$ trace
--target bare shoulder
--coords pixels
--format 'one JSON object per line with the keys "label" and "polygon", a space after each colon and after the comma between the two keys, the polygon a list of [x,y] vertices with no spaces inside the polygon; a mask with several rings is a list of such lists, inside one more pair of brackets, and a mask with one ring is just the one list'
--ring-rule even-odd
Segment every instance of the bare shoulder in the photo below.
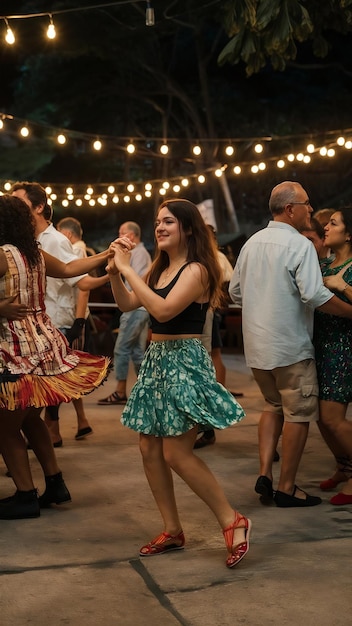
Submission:
{"label": "bare shoulder", "polygon": [[206,267],[199,262],[191,262],[185,269],[185,271],[189,271],[188,272],[193,274],[198,278],[202,277],[206,277],[208,273]]}

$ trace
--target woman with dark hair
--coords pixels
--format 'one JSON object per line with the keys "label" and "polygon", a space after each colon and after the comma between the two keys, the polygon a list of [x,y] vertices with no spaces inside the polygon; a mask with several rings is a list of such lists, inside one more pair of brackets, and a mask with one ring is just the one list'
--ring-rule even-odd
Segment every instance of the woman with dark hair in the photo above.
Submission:
{"label": "woman with dark hair", "polygon": [[[215,243],[196,206],[187,200],[176,199],[163,202],[158,210],[155,225],[156,257],[147,276],[143,279],[136,274],[129,264],[129,253],[133,246],[127,237],[118,238],[111,246],[114,252],[114,260],[110,260],[107,270],[110,274],[113,293],[120,310],[127,311],[143,305],[148,311],[151,319],[152,337],[141,367],[137,381],[131,392],[122,416],[122,423],[140,434],[140,446],[146,475],[152,492],[164,522],[163,532],[141,548],[140,555],[145,557],[183,548],[185,541],[175,499],[172,470],[176,472],[211,509],[222,528],[228,552],[226,563],[228,567],[236,566],[248,552],[251,522],[231,507],[222,489],[209,469],[193,451],[199,424],[221,429],[236,423],[244,417],[243,410],[233,397],[216,379],[211,360],[200,339],[208,306],[217,307],[221,292],[221,272],[217,258]],[[121,273],[132,288],[131,293],[125,288]]]}
{"label": "woman with dark hair", "polygon": [[[319,425],[323,438],[335,456],[337,467],[333,476],[319,484],[322,490],[334,489],[341,481],[345,483],[341,492],[332,497],[330,502],[335,505],[352,504],[352,422],[346,419],[347,406],[352,400],[352,320],[327,314],[317,310],[315,313],[314,340],[319,387]],[[352,302],[352,207],[346,207],[334,212],[325,228],[325,243],[335,255],[322,263],[322,269],[325,286],[346,302]]]}
{"label": "woman with dark hair", "polygon": [[[48,430],[40,416],[41,408],[51,404],[70,401],[92,391],[104,380],[108,365],[108,359],[70,350],[66,339],[53,325],[45,310],[44,300],[46,275],[67,278],[87,272],[103,263],[109,257],[107,252],[85,259],[76,260],[66,264],[39,249],[35,236],[35,228],[30,208],[21,199],[4,194],[0,199],[0,305],[0,450],[17,489],[15,495],[0,501],[0,519],[14,519],[36,517],[40,516],[40,508],[69,501],[70,495],[59,470]],[[45,492],[38,498],[33,482],[28,459],[27,446],[21,431],[26,435],[44,471],[46,487]],[[23,305],[12,312],[11,304],[15,295],[15,303]]]}

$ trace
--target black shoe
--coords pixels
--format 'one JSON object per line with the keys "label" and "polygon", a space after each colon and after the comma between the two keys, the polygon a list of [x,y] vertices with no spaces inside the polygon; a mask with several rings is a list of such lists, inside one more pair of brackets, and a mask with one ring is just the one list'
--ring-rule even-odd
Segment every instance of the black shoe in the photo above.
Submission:
{"label": "black shoe", "polygon": [[89,435],[93,434],[93,431],[91,427],[89,426],[78,430],[75,436],[75,440],[79,440],[84,438]]}
{"label": "black shoe", "polygon": [[277,450],[276,450],[274,454],[273,461],[274,462],[278,462],[280,459],[280,455]]}
{"label": "black shoe", "polygon": [[40,508],[48,508],[54,503],[58,505],[67,502],[71,502],[71,496],[62,477],[62,473],[60,472],[52,476],[45,476],[46,487],[45,491],[39,498],[39,502]]}
{"label": "black shoe", "polygon": [[210,431],[205,431],[200,438],[196,440],[194,445],[194,449],[199,449],[207,446],[212,445],[215,443],[216,439],[214,430],[208,430]]}
{"label": "black shoe", "polygon": [[276,491],[274,497],[275,504],[279,507],[286,507],[284,508],[293,507],[307,507],[314,506],[318,505],[322,503],[322,499],[319,497],[309,495],[304,492],[307,498],[303,499],[294,496],[298,487],[295,485],[294,490],[292,495],[290,495],[280,491]]}
{"label": "black shoe", "polygon": [[264,504],[272,502],[273,498],[273,491],[272,482],[267,476],[262,475],[257,478],[255,488],[255,492],[261,495],[260,501]]}
{"label": "black shoe", "polygon": [[36,489],[28,491],[17,491],[14,495],[2,500],[0,504],[0,519],[21,519],[36,518],[40,516],[40,508]]}

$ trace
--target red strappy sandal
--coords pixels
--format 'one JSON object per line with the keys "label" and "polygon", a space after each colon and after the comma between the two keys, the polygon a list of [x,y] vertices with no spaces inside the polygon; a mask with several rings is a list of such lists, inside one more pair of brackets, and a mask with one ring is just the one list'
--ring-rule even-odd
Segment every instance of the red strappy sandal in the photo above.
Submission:
{"label": "red strappy sandal", "polygon": [[144,557],[147,556],[152,556],[176,550],[180,550],[184,548],[185,540],[184,534],[182,530],[178,535],[174,536],[164,532],[147,544],[140,549],[140,556]]}
{"label": "red strappy sandal", "polygon": [[[226,560],[226,567],[232,568],[240,562],[249,551],[249,538],[252,526],[251,520],[236,512],[234,522],[229,526],[223,530],[223,533],[227,549],[230,554],[228,556]],[[245,528],[245,540],[234,546],[233,543],[234,537],[234,533],[237,528]]]}

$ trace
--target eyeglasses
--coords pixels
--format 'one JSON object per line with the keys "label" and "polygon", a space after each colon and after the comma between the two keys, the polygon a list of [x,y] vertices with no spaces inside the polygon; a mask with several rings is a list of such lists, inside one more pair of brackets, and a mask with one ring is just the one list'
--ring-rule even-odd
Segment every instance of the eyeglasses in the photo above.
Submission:
{"label": "eyeglasses", "polygon": [[295,205],[302,205],[311,206],[310,201],[308,198],[306,201],[300,201],[302,202],[296,201],[295,201],[290,204]]}

